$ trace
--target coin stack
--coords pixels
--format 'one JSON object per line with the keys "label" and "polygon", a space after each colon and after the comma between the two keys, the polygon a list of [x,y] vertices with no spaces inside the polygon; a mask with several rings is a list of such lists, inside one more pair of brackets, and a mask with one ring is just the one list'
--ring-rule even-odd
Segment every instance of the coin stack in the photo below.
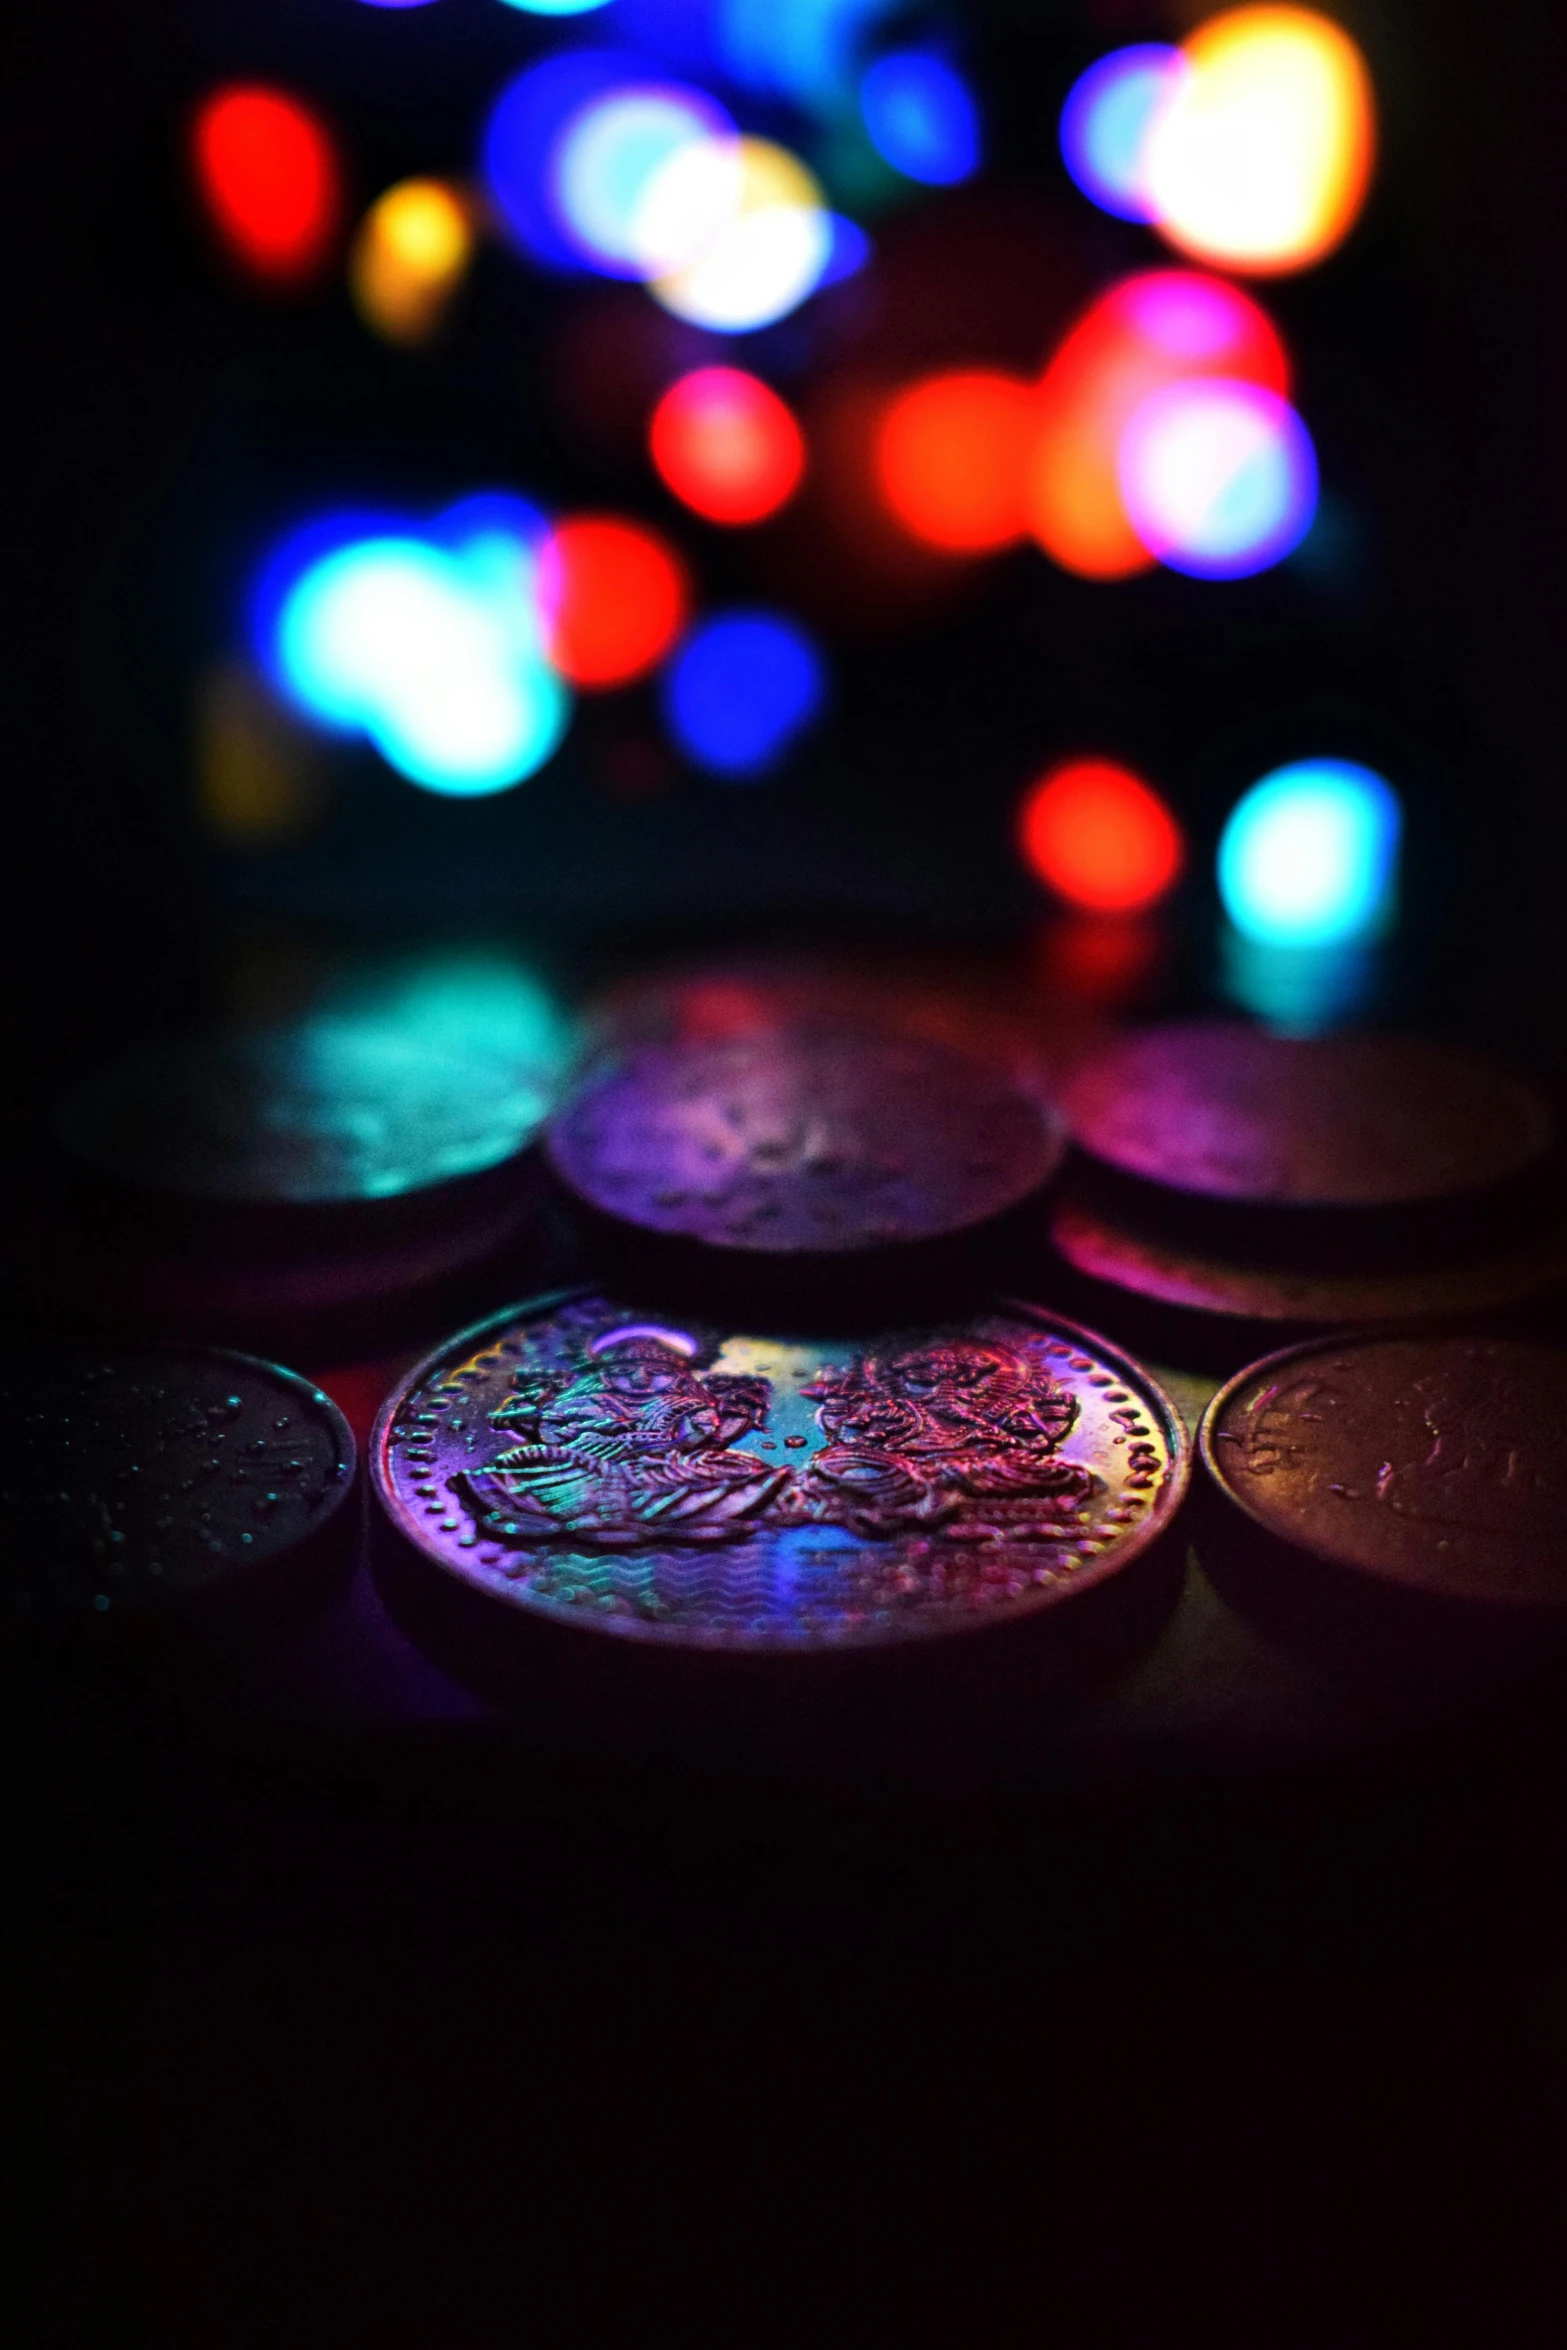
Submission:
{"label": "coin stack", "polygon": [[[383,1599],[426,1653],[485,1694],[599,1729],[724,1700],[765,1714],[831,1685],[838,1716],[951,1671],[992,1723],[1003,1686],[1030,1696],[1149,1637],[1182,1589],[1191,1428],[1215,1381],[1181,1383],[1186,1416],[1131,1346],[1163,1315],[1156,1360],[1236,1369],[1202,1418],[1202,1552],[1244,1611],[1358,1657],[1377,1625],[1413,1655],[1431,1633],[1510,1648],[1552,1637],[1567,1605],[1567,1506],[1553,1434],[1567,1399],[1567,1354],[1516,1317],[1563,1269],[1547,1215],[1550,1117],[1532,1087],[1470,1056],[1419,1038],[1280,1039],[1229,1023],[1171,1024],[1104,1044],[1063,1089],[1064,1116],[1016,1058],[924,1023],[842,1019],[823,998],[744,1033],[623,1032],[577,1079],[540,1129],[462,1090],[374,1128],[344,1085],[328,1111],[255,1114],[280,1098],[273,1040],[233,1039],[72,1098],[56,1131],[76,1170],[55,1230],[81,1233],[82,1197],[120,1201],[92,1264],[117,1267],[122,1342],[9,1365],[15,1418],[32,1432],[16,1456],[9,1523],[26,1531],[6,1602],[12,1621],[181,1618],[332,1553],[348,1523],[354,1439],[315,1385],[234,1355],[151,1339],[168,1263],[238,1263],[233,1290],[206,1292],[211,1338],[232,1337],[256,1283],[296,1264],[300,1231],[350,1285],[438,1240],[475,1278],[486,1311],[395,1380],[369,1437],[371,1560]],[[492,1232],[526,1228],[547,1188],[590,1277],[530,1296]],[[147,1209],[174,1169],[200,1241]],[[1505,1218],[1510,1253],[1483,1237]]]}

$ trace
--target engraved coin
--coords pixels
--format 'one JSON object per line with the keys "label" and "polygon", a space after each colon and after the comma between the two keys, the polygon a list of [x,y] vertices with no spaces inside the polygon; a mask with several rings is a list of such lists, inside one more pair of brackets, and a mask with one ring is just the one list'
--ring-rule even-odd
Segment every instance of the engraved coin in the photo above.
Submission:
{"label": "engraved coin", "polygon": [[0,1480],[5,1539],[0,1558],[0,1613],[16,1625],[120,1618],[190,1604],[268,1577],[304,1552],[352,1541],[356,1450],[349,1424],[327,1396],[293,1372],[223,1350],[172,1347],[137,1351],[88,1350],[0,1357],[0,1408],[7,1431]]}
{"label": "engraved coin", "polygon": [[71,1159],[102,1178],[204,1202],[295,1207],[389,1200],[495,1169],[529,1145],[550,1105],[549,1076],[504,1057],[457,1050],[346,1016],[315,1015],[290,1024],[210,1032],[134,1056],[76,1087],[55,1112],[55,1137]]}
{"label": "engraved coin", "polygon": [[1347,1324],[1441,1318],[1493,1312],[1522,1302],[1567,1279],[1567,1237],[1556,1235],[1532,1245],[1429,1263],[1364,1270],[1226,1260],[1135,1231],[1073,1197],[1051,1202],[1047,1227],[1052,1248],[1076,1273],[1160,1305],[1217,1316],[1338,1328]]}
{"label": "engraved coin", "polygon": [[1272,1535],[1344,1568],[1432,1596],[1512,1607],[1567,1607],[1567,1351],[1544,1342],[1474,1334],[1389,1334],[1316,1342],[1283,1351],[1244,1371],[1214,1397],[1201,1426],[1204,1465],[1225,1495]]}
{"label": "engraved coin", "polygon": [[1031,1615],[1115,1574],[1167,1527],[1185,1488],[1189,1448],[1175,1408],[1145,1372],[1099,1338],[1028,1306],[1005,1303],[957,1322],[890,1331],[869,1342],[784,1340],[698,1322],[654,1321],[605,1296],[580,1294],[514,1310],[458,1337],[408,1376],[383,1407],[372,1441],[373,1488],[388,1524],[432,1566],[514,1617],[529,1613],[642,1643],[783,1653],[909,1642]]}
{"label": "engraved coin", "polygon": [[603,1213],[635,1227],[732,1251],[838,1254],[948,1237],[974,1229],[1020,1203],[1056,1172],[1065,1144],[1054,1114],[997,1068],[926,1040],[885,1035],[777,1035],[764,1039],[647,1048],[597,1074],[552,1120],[546,1136],[546,1155],[569,1188]]}
{"label": "engraved coin", "polygon": [[1157,1027],[1126,1035],[1076,1071],[1063,1092],[1063,1109],[1077,1141],[1094,1159],[1142,1181],[1206,1198],[1294,1207],[1384,1207],[1448,1199],[1516,1178],[1542,1158],[1552,1139],[1549,1111],[1534,1087],[1473,1055],[1423,1037],[1398,1035],[1346,1035],[1309,1039],[1280,1037],[1236,1022],[1204,1021]]}

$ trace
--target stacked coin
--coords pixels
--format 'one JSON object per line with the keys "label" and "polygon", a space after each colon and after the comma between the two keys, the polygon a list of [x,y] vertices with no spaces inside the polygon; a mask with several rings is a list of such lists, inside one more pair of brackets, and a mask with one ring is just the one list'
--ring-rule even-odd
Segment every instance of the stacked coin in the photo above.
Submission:
{"label": "stacked coin", "polygon": [[1082,1311],[1117,1320],[1183,1360],[1239,1363],[1292,1332],[1503,1310],[1544,1294],[1567,1277],[1567,1237],[1545,1181],[1552,1126],[1546,1103],[1527,1082],[1469,1053],[1421,1037],[1380,1034],[1288,1039],[1234,1022],[1175,1023],[1127,1035],[1074,1074],[1063,1098],[1079,1154],[1044,1218],[1053,1271]]}
{"label": "stacked coin", "polygon": [[538,1218],[542,1189],[533,1140],[551,1099],[547,1075],[500,1058],[463,1053],[349,1018],[312,1016],[284,1025],[213,1030],[128,1059],[79,1084],[59,1105],[25,1192],[28,1244],[20,1270],[26,1286],[96,1329],[148,1330],[343,1357],[413,1323],[436,1327],[525,1275],[524,1245]]}

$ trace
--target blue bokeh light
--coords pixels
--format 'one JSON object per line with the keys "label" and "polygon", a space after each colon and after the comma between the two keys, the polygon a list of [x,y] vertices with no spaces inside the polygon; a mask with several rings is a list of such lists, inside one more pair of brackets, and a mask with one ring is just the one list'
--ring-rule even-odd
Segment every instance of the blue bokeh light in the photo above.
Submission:
{"label": "blue bokeh light", "polygon": [[570,694],[545,657],[535,594],[535,574],[542,517],[523,501],[499,494],[464,499],[424,530],[399,517],[346,514],[325,518],[285,541],[264,569],[253,604],[257,652],[282,694],[319,725],[366,737],[400,774],[430,790],[452,796],[479,796],[506,789],[535,772],[555,752],[570,717]]}
{"label": "blue bokeh light", "polygon": [[714,0],[712,19],[714,47],[720,66],[735,83],[758,94],[779,97],[814,112],[829,113],[852,98],[865,45],[879,23],[899,10],[902,0]]}
{"label": "blue bokeh light", "polygon": [[797,623],[770,613],[748,610],[718,616],[692,630],[669,665],[663,683],[664,714],[671,736],[692,763],[732,781],[751,781],[778,763],[824,708],[827,692],[826,668],[815,644]]}
{"label": "blue bokeh light", "polygon": [[885,55],[870,67],[860,83],[861,113],[870,141],[885,161],[905,177],[924,184],[942,186],[960,183],[979,170],[982,145],[979,113],[974,96],[958,71],[944,57],[927,50],[904,50]]}
{"label": "blue bokeh light", "polygon": [[1289,764],[1266,775],[1240,799],[1225,825],[1218,852],[1218,886],[1225,910],[1238,933],[1263,945],[1302,948],[1337,946],[1372,940],[1389,928],[1396,911],[1403,814],[1397,793],[1381,775],[1359,763],[1335,758],[1313,758]]}
{"label": "blue bokeh light", "polygon": [[1181,65],[1180,52],[1164,44],[1140,44],[1114,51],[1091,65],[1073,86],[1063,108],[1059,132],[1062,157],[1072,180],[1097,206],[1116,217],[1145,223],[1154,218],[1144,184],[1142,161],[1147,134],[1155,114]]}
{"label": "blue bokeh light", "polygon": [[582,108],[615,89],[656,84],[660,75],[626,54],[605,49],[580,49],[554,54],[515,77],[502,91],[488,117],[481,140],[481,172],[506,231],[536,259],[564,272],[580,272],[593,266],[580,244],[560,222],[551,181],[550,163],[563,130]]}

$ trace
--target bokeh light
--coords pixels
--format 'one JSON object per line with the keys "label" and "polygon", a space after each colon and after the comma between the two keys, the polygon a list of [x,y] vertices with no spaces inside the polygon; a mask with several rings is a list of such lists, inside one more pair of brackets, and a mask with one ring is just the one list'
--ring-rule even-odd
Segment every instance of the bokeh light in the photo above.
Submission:
{"label": "bokeh light", "polygon": [[[566,17],[589,13],[606,5],[608,0],[503,0],[503,4],[530,14],[548,17]],[[398,4],[406,4],[406,0],[398,0]]]}
{"label": "bokeh light", "polygon": [[556,749],[570,715],[570,696],[543,654],[536,579],[539,518],[520,501],[498,496],[466,500],[424,531],[391,518],[340,518],[312,526],[279,549],[265,570],[255,602],[258,648],[267,671],[294,705],[326,727],[365,735],[395,769],[430,790],[455,796],[479,796],[508,788],[535,772]]}
{"label": "bokeh light", "polygon": [[1383,777],[1359,763],[1333,758],[1312,758],[1287,765],[1262,778],[1239,800],[1223,830],[1218,855],[1218,885],[1225,911],[1238,933],[1264,945],[1299,948],[1338,947],[1375,938],[1391,924],[1396,908],[1402,816],[1398,795]]}
{"label": "bokeh light", "polygon": [[1297,270],[1316,262],[1342,241],[1361,209],[1370,177],[1375,139],[1374,104],[1369,74],[1357,46],[1339,26],[1308,9],[1262,5],[1232,10],[1203,24],[1182,47],[1182,70],[1149,127],[1144,168],[1151,210],[1163,236],[1185,253],[1227,268],[1260,273]]}
{"label": "bokeh light", "polygon": [[230,255],[252,274],[282,286],[305,283],[317,275],[331,253],[340,228],[343,206],[342,174],[332,138],[321,118],[301,101],[279,90],[249,84],[229,86],[212,93],[198,109],[192,129],[197,183],[211,219]]}
{"label": "bokeh light", "polygon": [[1133,415],[1119,444],[1117,476],[1129,520],[1146,549],[1168,567],[1202,578],[1227,579],[1253,575],[1282,560],[1305,536],[1316,510],[1318,477],[1314,450],[1305,426],[1287,402],[1260,387],[1225,378],[1172,385],[1143,403]]}
{"label": "bokeh light", "polygon": [[674,646],[686,622],[690,599],[689,581],[680,557],[659,534],[645,526],[611,515],[582,515],[564,519],[551,530],[540,555],[538,591],[549,658],[562,675],[581,688],[600,689],[623,685],[651,671]]}
{"label": "bokeh light", "polygon": [[[545,178],[559,227],[587,265],[606,275],[640,278],[692,263],[726,226],[739,200],[740,165],[734,128],[721,108],[701,91],[674,85],[620,86],[591,98],[567,119],[550,147]],[[702,170],[668,179],[664,168],[690,150],[702,150]],[[664,192],[675,186],[685,199],[671,204]]]}
{"label": "bokeh light", "polygon": [[352,297],[366,323],[386,340],[407,345],[424,341],[437,330],[474,257],[475,237],[467,204],[454,188],[437,180],[411,179],[386,191],[366,213],[350,251],[348,275]]}
{"label": "bokeh light", "polygon": [[693,629],[665,673],[662,698],[666,724],[679,749],[697,766],[731,781],[749,781],[780,762],[824,707],[827,690],[825,666],[813,641],[796,622],[768,612],[752,611],[718,615]]}
{"label": "bokeh light", "polygon": [[580,272],[592,266],[579,241],[562,226],[551,169],[562,135],[586,107],[613,94],[657,84],[657,73],[625,55],[608,49],[580,49],[554,54],[527,68],[503,88],[486,121],[481,140],[481,172],[501,227],[534,259],[564,272]]}
{"label": "bokeh light", "polygon": [[[903,0],[707,0],[714,56],[726,75],[747,90],[776,97],[826,116],[850,100],[866,43],[880,22],[898,12]],[[701,14],[701,0],[675,0],[682,13],[689,17]]]}
{"label": "bokeh light", "polygon": [[936,187],[957,184],[974,175],[981,163],[981,129],[977,103],[964,78],[948,60],[932,50],[905,50],[881,56],[869,69],[861,81],[860,104],[867,135],[882,158],[906,178]]}
{"label": "bokeh light", "polygon": [[1155,217],[1148,184],[1149,132],[1183,65],[1179,51],[1167,45],[1148,43],[1120,49],[1096,61],[1073,86],[1063,108],[1059,132],[1062,158],[1073,181],[1097,206],[1116,217],[1147,223]]}
{"label": "bokeh light", "polygon": [[[748,137],[738,144],[738,188],[724,224],[687,267],[655,277],[652,288],[657,300],[675,316],[715,332],[744,334],[787,316],[816,288],[833,257],[834,229],[818,183],[796,156],[770,141]],[[707,141],[681,150],[655,177],[646,199],[653,217],[702,217],[712,187],[721,186],[734,167],[730,152],[720,141]]]}
{"label": "bokeh light", "polygon": [[674,494],[706,520],[732,526],[755,523],[778,511],[793,495],[805,472],[806,450],[800,427],[789,407],[766,383],[742,370],[721,367],[696,370],[673,384],[655,407],[649,429],[649,450],[659,475]]}
{"label": "bokeh light", "polygon": [[1026,534],[1025,482],[1037,425],[1037,394],[1029,384],[995,371],[963,370],[934,376],[900,394],[890,403],[878,439],[876,457],[879,486],[889,508],[912,535],[930,545],[965,554],[989,551],[1020,541]]}
{"label": "bokeh light", "polygon": [[1029,789],[1019,813],[1019,838],[1024,858],[1033,873],[1069,905],[1097,914],[1133,914],[1151,908],[1175,886],[1185,862],[1181,828],[1160,795],[1128,767],[1102,759],[1075,759],[1051,769]]}
{"label": "bokeh light", "polygon": [[1255,300],[1218,278],[1169,269],[1126,279],[1098,299],[1070,330],[1044,372],[1039,398],[1039,426],[1028,468],[1026,503],[1029,529],[1053,560],[1080,576],[1111,580],[1147,569],[1154,560],[1127,515],[1118,470],[1123,435],[1142,404],[1170,385],[1207,377],[1235,378],[1283,397],[1290,390],[1290,363],[1279,333]]}

